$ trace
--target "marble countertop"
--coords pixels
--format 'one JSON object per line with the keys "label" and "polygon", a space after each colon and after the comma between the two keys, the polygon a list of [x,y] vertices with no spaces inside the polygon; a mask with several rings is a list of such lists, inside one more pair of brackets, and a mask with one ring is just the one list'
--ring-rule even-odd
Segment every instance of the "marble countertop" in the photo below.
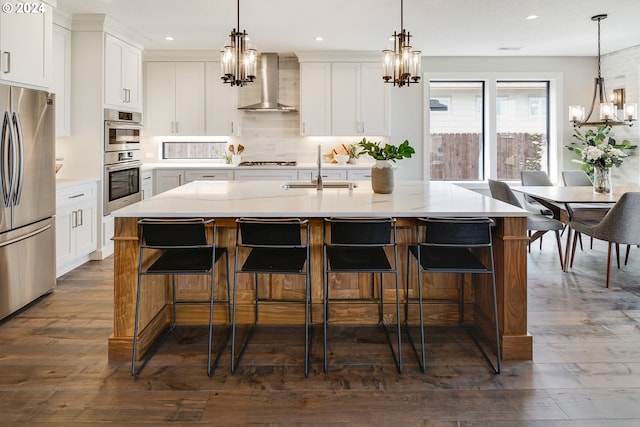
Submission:
{"label": "marble countertop", "polygon": [[280,181],[195,181],[112,212],[113,217],[201,217],[234,218],[246,216],[263,217],[275,217],[290,216],[301,217],[358,216],[365,217],[380,216],[403,217],[444,216],[466,216],[520,217],[528,215],[527,211],[485,196],[481,194],[447,182],[397,181],[392,194],[377,194],[372,191],[370,181],[356,181],[357,187],[353,189],[326,189],[319,191],[315,189],[297,188],[284,189]]}

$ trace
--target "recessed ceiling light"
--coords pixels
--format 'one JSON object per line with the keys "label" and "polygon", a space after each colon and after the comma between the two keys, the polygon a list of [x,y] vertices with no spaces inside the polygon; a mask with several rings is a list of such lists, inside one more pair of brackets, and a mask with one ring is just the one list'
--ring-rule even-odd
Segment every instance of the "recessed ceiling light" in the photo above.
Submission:
{"label": "recessed ceiling light", "polygon": [[538,18],[538,15],[533,14],[528,16],[525,18],[528,20],[533,20]]}
{"label": "recessed ceiling light", "polygon": [[323,41],[323,37],[321,36],[316,36],[315,39],[315,41]]}
{"label": "recessed ceiling light", "polygon": [[166,35],[165,40],[169,41],[173,41],[175,39],[171,36],[167,36]]}

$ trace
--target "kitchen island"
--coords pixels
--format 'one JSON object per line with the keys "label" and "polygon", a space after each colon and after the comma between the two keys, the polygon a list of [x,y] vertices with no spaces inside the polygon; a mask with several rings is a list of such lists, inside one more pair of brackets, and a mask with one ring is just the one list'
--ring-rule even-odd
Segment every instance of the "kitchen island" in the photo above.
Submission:
{"label": "kitchen island", "polygon": [[[199,217],[216,219],[218,226],[217,245],[229,247],[231,272],[234,267],[235,219],[241,217],[290,217],[309,218],[311,225],[311,259],[313,323],[322,322],[322,219],[326,217],[394,217],[398,219],[399,264],[401,283],[406,276],[406,245],[415,241],[414,220],[421,217],[490,217],[494,219],[493,235],[502,355],[505,360],[530,360],[532,356],[532,338],[527,332],[527,260],[526,211],[447,182],[398,181],[392,194],[374,194],[368,181],[358,181],[355,188],[283,188],[283,183],[272,181],[196,181],[115,211],[114,260],[114,331],[109,340],[109,361],[125,361],[130,359],[132,340],[139,251],[138,219],[146,217],[164,218]],[[144,287],[141,311],[141,355],[170,322],[170,299],[165,286]],[[490,286],[471,286],[477,282],[485,285],[486,277],[466,275],[465,280],[464,319],[472,324],[491,341],[492,315]],[[377,324],[377,304],[349,302],[331,305],[331,321],[354,324]],[[370,275],[353,273],[353,277],[330,281],[330,288],[345,298],[374,297],[378,287],[372,285]],[[259,290],[277,297],[295,298],[303,295],[304,285],[287,276],[260,277]],[[302,308],[275,303],[261,309],[261,323],[294,324],[303,322]],[[425,297],[457,298],[459,281],[452,274],[425,276]],[[252,283],[247,276],[235,284],[238,291],[237,322],[250,324],[253,320],[253,298]],[[430,305],[426,324],[454,325],[459,322],[458,304],[453,302]],[[178,306],[177,324],[208,324],[208,307],[195,305]],[[208,283],[184,276],[178,286],[178,298],[189,299],[208,294]],[[224,269],[218,268],[215,292],[218,299],[225,297],[223,282]],[[395,304],[394,284],[384,281],[385,304]],[[218,309],[214,318],[215,324],[224,324],[228,321],[225,310]],[[409,296],[417,294],[416,281],[412,276],[409,286]],[[149,280],[167,280],[162,277]]]}

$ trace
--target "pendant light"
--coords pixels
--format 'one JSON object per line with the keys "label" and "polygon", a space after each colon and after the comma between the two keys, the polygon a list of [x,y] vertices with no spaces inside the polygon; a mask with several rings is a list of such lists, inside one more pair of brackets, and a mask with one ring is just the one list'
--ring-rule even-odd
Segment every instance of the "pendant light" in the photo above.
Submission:
{"label": "pendant light", "polygon": [[237,0],[237,27],[231,31],[229,44],[225,45],[221,53],[221,70],[223,83],[241,87],[256,80],[256,75],[257,51],[246,43],[248,34],[245,29],[240,32],[239,16],[240,0]]}
{"label": "pendant light", "polygon": [[[569,119],[574,127],[589,126],[599,126],[604,125],[608,126],[625,125],[632,126],[637,119],[637,104],[633,103],[625,103],[621,100],[624,96],[623,90],[616,90],[616,102],[608,102],[604,80],[601,75],[600,32],[600,25],[601,21],[607,18],[607,14],[600,14],[592,17],[591,21],[597,21],[598,25],[598,75],[595,80],[594,93],[590,109],[586,117],[584,107],[577,105],[573,105],[569,107]],[[596,106],[599,108],[599,112],[598,119],[590,120]],[[619,115],[618,110],[622,106],[622,115]]]}
{"label": "pendant light", "polygon": [[404,29],[403,20],[403,0],[401,0],[401,18],[400,33],[394,32],[392,36],[394,43],[393,50],[383,50],[383,79],[385,83],[391,83],[395,86],[401,87],[413,83],[418,83],[420,79],[421,69],[421,51],[413,50],[410,44],[411,34]]}

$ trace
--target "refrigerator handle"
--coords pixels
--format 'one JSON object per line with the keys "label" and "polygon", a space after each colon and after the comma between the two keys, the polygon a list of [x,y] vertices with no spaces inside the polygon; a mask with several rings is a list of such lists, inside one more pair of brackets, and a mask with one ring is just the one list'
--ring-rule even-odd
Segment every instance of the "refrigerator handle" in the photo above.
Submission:
{"label": "refrigerator handle", "polygon": [[4,242],[0,243],[0,248],[11,245],[12,244],[26,239],[41,233],[52,227],[52,226],[53,225],[49,224],[39,229],[29,233]]}
{"label": "refrigerator handle", "polygon": [[0,136],[0,154],[2,161],[0,164],[0,182],[2,189],[3,199],[5,207],[11,207],[11,195],[13,187],[13,176],[11,175],[9,166],[10,162],[9,158],[11,153],[5,157],[5,153],[12,150],[12,136],[10,124],[10,117],[8,112],[5,112],[4,115],[2,127],[2,133]]}
{"label": "refrigerator handle", "polygon": [[18,153],[15,171],[18,175],[16,182],[15,180],[14,201],[14,206],[19,204],[24,178],[24,146],[22,134],[22,128],[20,120],[19,114],[14,112],[13,115],[13,122],[16,132],[17,151]]}

